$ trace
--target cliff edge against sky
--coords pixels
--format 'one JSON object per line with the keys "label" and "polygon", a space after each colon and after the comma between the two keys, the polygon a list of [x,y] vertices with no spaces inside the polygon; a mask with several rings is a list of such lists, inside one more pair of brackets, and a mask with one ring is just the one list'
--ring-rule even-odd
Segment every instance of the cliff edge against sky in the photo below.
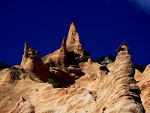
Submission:
{"label": "cliff edge against sky", "polygon": [[149,113],[150,111],[149,103],[150,97],[149,83],[150,79],[149,74],[149,67],[148,65],[143,73],[139,72],[134,66],[132,62],[132,58],[130,54],[130,50],[126,43],[122,43],[117,50],[118,53],[114,62],[104,65],[98,63],[93,61],[90,55],[83,46],[80,40],[79,35],[77,31],[76,25],[74,22],[70,24],[70,29],[68,35],[67,40],[63,39],[60,49],[41,58],[38,55],[38,51],[29,46],[26,42],[23,55],[21,64],[10,67],[12,68],[7,68],[0,71],[0,113],[145,113]]}

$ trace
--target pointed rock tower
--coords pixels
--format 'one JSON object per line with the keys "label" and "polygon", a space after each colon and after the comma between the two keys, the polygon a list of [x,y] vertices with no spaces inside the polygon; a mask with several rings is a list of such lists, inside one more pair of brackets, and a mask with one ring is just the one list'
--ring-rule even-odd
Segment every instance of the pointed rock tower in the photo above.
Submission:
{"label": "pointed rock tower", "polygon": [[28,56],[28,43],[27,42],[23,45],[25,46],[24,49],[24,53],[22,59],[21,65],[22,67],[25,63]]}
{"label": "pointed rock tower", "polygon": [[61,54],[63,52],[65,55],[67,51],[66,46],[66,41],[64,36],[62,43],[60,50]]}
{"label": "pointed rock tower", "polygon": [[[106,104],[103,106],[99,106],[100,110],[98,109],[95,110],[95,112],[104,113],[143,113],[145,112],[143,107],[141,103],[140,95],[140,91],[138,87],[134,78],[133,77],[134,73],[134,69],[131,56],[130,53],[130,51],[126,43],[123,43],[119,48],[117,51],[118,51],[118,53],[115,61],[113,65],[113,69],[102,79],[103,81],[99,83],[99,89],[97,90],[101,91],[97,93],[97,102],[104,103]],[[104,93],[102,93],[104,89],[108,92],[103,95],[102,94]],[[103,108],[107,107],[106,108],[106,109]]]}
{"label": "pointed rock tower", "polygon": [[58,66],[66,67],[67,63],[67,58],[66,53],[67,55],[66,45],[65,36],[62,42],[62,44],[60,50],[58,59],[59,65]]}
{"label": "pointed rock tower", "polygon": [[83,62],[87,61],[90,56],[88,52],[84,49],[83,50],[82,43],[81,44],[80,39],[76,29],[76,26],[74,22],[72,22],[70,26],[70,29],[68,35],[67,41],[65,41],[65,38],[64,38],[60,49],[56,50],[55,52],[45,56],[42,58],[43,62],[49,66],[50,67],[63,67],[73,65],[77,65],[81,62]]}
{"label": "pointed rock tower", "polygon": [[[118,53],[116,58],[115,63],[116,66],[113,67],[116,68],[117,69],[115,69],[113,70],[116,71],[118,70],[115,70],[118,69],[122,70],[120,71],[119,71],[123,76],[124,73],[128,73],[127,72],[131,74],[128,74],[128,75],[133,77],[134,73],[133,65],[132,60],[132,58],[130,54],[130,49],[129,49],[127,44],[123,42],[122,45],[121,44],[117,50]],[[119,67],[117,68],[115,67]]]}
{"label": "pointed rock tower", "polygon": [[73,21],[70,26],[70,27],[69,31],[66,45],[67,47],[68,52],[72,52],[72,51],[76,54],[82,55],[80,56],[83,57],[84,55],[84,50],[82,46],[82,42],[81,44],[80,40],[76,27],[76,25]]}
{"label": "pointed rock tower", "polygon": [[48,82],[46,81],[50,78],[49,69],[43,62],[41,59],[40,57],[39,59],[38,52],[34,49],[32,47],[28,48],[28,43],[25,43],[24,53],[23,56],[21,64],[22,69],[27,72],[31,72],[35,74],[35,76],[36,76],[41,80],[45,82]]}

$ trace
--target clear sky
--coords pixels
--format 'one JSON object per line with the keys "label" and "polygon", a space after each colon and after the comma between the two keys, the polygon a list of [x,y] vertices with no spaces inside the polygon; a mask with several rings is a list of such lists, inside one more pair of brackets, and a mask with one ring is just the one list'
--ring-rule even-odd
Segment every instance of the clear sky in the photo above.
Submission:
{"label": "clear sky", "polygon": [[20,64],[21,60],[23,54],[24,42],[29,42],[30,46],[32,46],[39,51],[40,57],[48,54],[53,52],[61,46],[61,42],[64,36],[67,36],[70,24],[72,21],[76,22],[78,28],[78,32],[84,47],[88,50],[93,57],[95,59],[102,56],[106,56],[110,54],[116,55],[117,54],[116,50],[122,42],[127,42],[130,48],[134,63],[139,64],[150,64],[150,0],[86,0],[24,0],[0,0],[0,51],[0,61],[4,62],[11,65]]}

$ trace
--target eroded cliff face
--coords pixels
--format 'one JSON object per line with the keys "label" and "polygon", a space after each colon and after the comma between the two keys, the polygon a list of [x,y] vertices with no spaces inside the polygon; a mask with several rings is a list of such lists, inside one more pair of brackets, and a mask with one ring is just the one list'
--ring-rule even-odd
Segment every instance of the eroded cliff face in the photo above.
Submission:
{"label": "eroded cliff face", "polygon": [[77,27],[75,23],[73,21],[70,26],[70,28],[68,33],[67,44],[67,50],[70,52],[74,51],[76,54],[80,54],[83,58],[84,52],[84,50],[80,41],[79,34],[78,36],[77,28],[75,27]]}
{"label": "eroded cliff face", "polygon": [[[67,43],[64,38],[61,48],[55,52],[46,56],[41,59],[37,56],[37,52],[29,50],[26,44],[25,47],[23,58],[21,65],[14,66],[10,68],[0,71],[0,113],[144,113],[146,108],[147,113],[149,112],[148,102],[149,96],[148,85],[148,78],[149,68],[146,69],[143,74],[148,77],[141,77],[142,74],[136,71],[136,74],[133,66],[129,48],[125,42],[119,47],[117,56],[115,62],[108,65],[101,65],[97,63],[92,61],[92,58],[88,55],[82,54],[84,50],[81,43],[74,23],[72,23],[68,36]],[[54,83],[48,83],[46,82],[48,78],[53,79],[58,88],[54,88]],[[137,86],[135,79],[139,81]],[[34,59],[38,58],[39,61]],[[143,92],[140,94],[140,90]],[[72,62],[69,60],[72,59]]]}
{"label": "eroded cliff face", "polygon": [[134,77],[137,82],[138,85],[141,91],[141,94],[140,94],[143,105],[146,111],[146,113],[149,113],[150,111],[150,65],[148,65],[144,71],[143,73],[142,73],[137,70],[136,71],[135,76]]}
{"label": "eroded cliff face", "polygon": [[38,53],[37,51],[32,48],[33,47],[28,48],[28,43],[25,43],[24,53],[23,56],[21,64],[19,68],[18,69],[22,68],[23,71],[27,72],[31,72],[33,73],[42,80],[42,81],[47,82],[47,81],[50,77],[49,69],[48,66],[45,65],[41,59],[40,57],[39,59]]}
{"label": "eroded cliff face", "polygon": [[[141,102],[139,94],[140,94],[140,91],[133,77],[134,73],[134,70],[130,54],[129,50],[126,44],[123,43],[119,48],[118,50],[118,54],[110,72],[100,80],[99,86],[99,90],[97,95],[98,101],[98,103],[103,102],[101,103],[105,103],[98,108],[99,112],[114,113],[126,113],[124,112],[133,113],[139,113],[144,112]],[[100,92],[100,90],[105,92],[104,94]]]}

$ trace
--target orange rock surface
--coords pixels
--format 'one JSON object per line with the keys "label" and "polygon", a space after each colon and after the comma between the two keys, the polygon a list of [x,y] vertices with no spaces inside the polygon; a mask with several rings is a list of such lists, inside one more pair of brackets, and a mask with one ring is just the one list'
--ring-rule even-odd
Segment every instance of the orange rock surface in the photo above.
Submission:
{"label": "orange rock surface", "polygon": [[[117,49],[118,53],[115,62],[107,65],[101,65],[96,62],[93,62],[91,57],[89,55],[85,55],[79,36],[77,32],[75,23],[71,23],[67,41],[63,40],[61,48],[53,53],[46,56],[41,59],[38,55],[37,51],[28,48],[27,42],[25,45],[24,53],[21,65],[17,65],[0,71],[0,113],[141,113],[150,112],[149,101],[150,94],[149,87],[149,70],[150,66],[148,66],[142,74],[137,70],[135,70],[132,61],[129,48],[125,42]],[[51,81],[49,81],[49,76]]]}
{"label": "orange rock surface", "polygon": [[146,111],[146,113],[150,113],[150,65],[148,65],[144,71],[143,73],[142,73],[137,70],[136,71],[135,76],[134,76],[141,91],[141,94],[140,94],[143,105]]}

